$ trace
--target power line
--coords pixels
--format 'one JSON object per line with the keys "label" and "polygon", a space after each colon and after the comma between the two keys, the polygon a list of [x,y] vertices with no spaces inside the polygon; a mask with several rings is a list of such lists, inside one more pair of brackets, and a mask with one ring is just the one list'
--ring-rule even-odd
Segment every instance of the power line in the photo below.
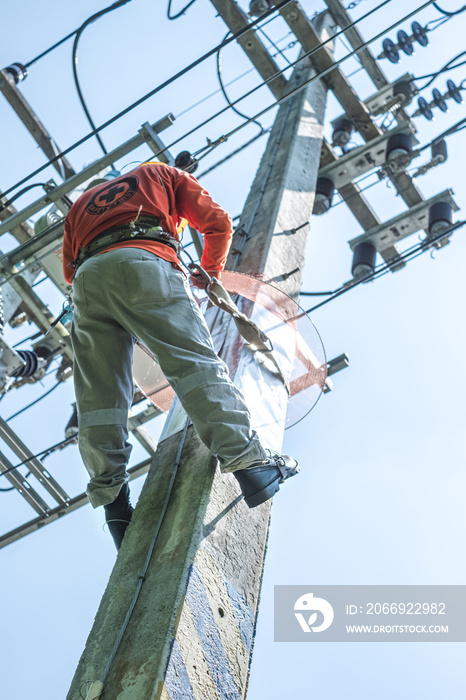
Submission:
{"label": "power line", "polygon": [[48,448],[26,459],[20,463],[7,469],[0,473],[0,477],[4,476],[9,473],[27,464],[31,461],[38,458],[44,459],[61,447],[71,443],[76,442],[76,436],[72,436],[63,440]]}
{"label": "power line", "polygon": [[198,179],[199,178],[203,177],[222,165],[236,155],[260,138],[271,132],[271,127],[263,130],[252,138],[246,142],[222,159],[198,175]]}
{"label": "power line", "polygon": [[77,33],[79,30],[79,28],[72,32],[62,39],[60,40],[24,65],[25,68],[27,68],[46,55],[62,44]]}
{"label": "power line", "polygon": [[275,57],[277,55],[281,55],[284,60],[289,64],[290,64],[290,62],[286,55],[285,55],[283,50],[281,50],[278,46],[266,33],[263,29],[262,27],[258,27],[257,31],[261,33],[268,41],[273,47],[276,51]]}
{"label": "power line", "polygon": [[39,397],[15,413],[8,417],[5,421],[8,422],[33,406],[50,394],[62,383],[59,381]]}
{"label": "power line", "polygon": [[[140,98],[95,129],[90,132],[72,145],[55,156],[42,166],[31,173],[13,186],[3,192],[3,196],[9,193],[52,164],[59,160],[65,155],[84,143],[93,136],[125,115],[151,97],[200,64],[213,55],[221,48],[237,39],[249,31],[261,21],[270,15],[275,13],[280,9],[290,3],[293,0],[284,0],[269,10],[260,17],[236,32],[222,43],[213,48],[203,55],[159,85],[148,93]],[[391,0],[385,0],[384,5]]]}
{"label": "power line", "polygon": [[419,89],[423,90],[430,86],[439,75],[443,73],[465,65],[466,61],[462,61],[462,62],[458,64],[453,63],[462,57],[462,56],[466,55],[466,51],[462,51],[450,60],[441,68],[437,72],[420,76],[414,77],[413,80],[421,80],[431,78],[424,86]]}
{"label": "power line", "polygon": [[[257,113],[246,122],[227,133],[224,137],[224,141],[243,128],[251,121],[257,119],[271,109],[282,104],[297,94],[307,86],[331,73],[337,67],[345,61],[358,54],[368,46],[422,10],[432,4],[433,0],[429,0],[422,5],[380,32],[369,40],[363,43],[349,54],[336,61],[326,69],[317,74],[292,90],[285,95]],[[338,32],[331,38],[321,43],[315,49],[300,56],[291,66],[297,65],[301,61],[319,51],[323,46],[336,38],[341,33],[345,32],[350,28],[390,2],[390,0],[386,0],[364,15],[340,32]],[[232,103],[234,104],[245,98],[275,78],[278,74],[284,71],[280,71],[267,79],[260,85],[254,88]],[[185,134],[184,138],[214,119],[227,109],[226,108]],[[169,145],[171,146],[178,142],[178,140]]]}
{"label": "power line", "polygon": [[[219,88],[192,105],[175,115],[177,119],[202,104],[222,91],[221,88]],[[232,85],[248,75],[255,72],[256,69],[254,67],[237,76],[227,83],[223,83],[225,87]],[[276,58],[279,53],[283,54],[284,50],[290,50],[298,42],[296,41],[290,42],[283,50],[279,49],[277,54],[271,54],[272,58]],[[290,31],[277,41],[280,42],[287,38],[292,32]],[[263,26],[269,23],[265,22]]]}
{"label": "power line", "polygon": [[[383,276],[392,270],[390,263],[383,263],[372,272],[342,286],[333,292],[311,293],[305,293],[302,295],[311,296],[329,295],[329,298],[303,312],[299,317],[309,314],[363,283],[375,280]],[[427,252],[434,243],[441,240],[466,224],[466,221],[461,221],[449,227],[436,236],[429,237],[429,246],[426,246],[426,241],[424,240],[408,249],[396,258],[396,262],[407,262]]]}
{"label": "power line", "polygon": [[[90,114],[81,89],[78,76],[78,59],[77,52],[79,41],[86,27],[104,15],[115,10],[131,1],[132,0],[118,0],[110,6],[90,16],[81,26],[76,33],[72,50],[72,67],[74,80],[79,99],[83,109],[91,128],[95,130],[96,128],[95,124]],[[95,136],[104,154],[107,155],[107,150],[99,134],[97,132]]]}
{"label": "power line", "polygon": [[[248,116],[235,107],[230,100],[226,92],[224,84],[222,78],[222,74],[221,47],[216,54],[216,65],[217,75],[221,91],[225,99],[234,112],[239,116],[244,119],[248,119]],[[264,127],[257,121],[253,120],[253,123],[259,127],[261,133],[264,131]],[[227,32],[224,38],[224,41],[229,36],[230,32]]]}
{"label": "power line", "polygon": [[0,211],[1,211],[9,206],[18,198],[30,190],[36,187],[45,187],[47,183],[36,183],[29,185],[25,187],[13,196],[8,200],[4,202],[0,202]]}
{"label": "power line", "polygon": [[448,17],[452,17],[460,14],[466,10],[466,5],[465,5],[461,8],[459,10],[453,11],[447,11],[441,8],[437,3],[438,2],[433,2],[433,6],[442,14]]}
{"label": "power line", "polygon": [[193,5],[196,1],[197,0],[190,0],[181,11],[174,15],[170,14],[171,10],[172,0],[168,0],[167,13],[167,18],[170,20],[175,20],[185,13],[187,9]]}
{"label": "power line", "polygon": [[[166,86],[213,54],[221,48],[247,31],[258,21],[252,23],[235,33],[228,39],[154,89],[103,124],[41,166],[3,193],[7,194],[70,152],[90,138],[97,132],[103,129],[127,113]],[[356,55],[369,45],[380,38],[406,20],[432,4],[433,0],[429,0],[363,44],[346,56],[342,57],[330,67],[319,73],[260,112],[235,129],[228,133],[227,138],[271,109],[277,106],[296,94],[313,82],[325,76],[346,60]],[[295,61],[291,63],[289,67],[295,66],[301,61],[313,55],[324,46],[349,29],[370,16],[389,3],[392,0],[384,0],[383,2],[325,41],[320,43],[317,47],[301,56]],[[177,144],[228,110],[230,106],[222,109],[190,130],[154,155],[156,157],[166,150]],[[236,104],[266,85],[289,68],[278,71],[242,96],[231,103]],[[273,8],[263,15],[260,19],[268,15],[275,9],[280,9],[292,0],[284,0]]]}

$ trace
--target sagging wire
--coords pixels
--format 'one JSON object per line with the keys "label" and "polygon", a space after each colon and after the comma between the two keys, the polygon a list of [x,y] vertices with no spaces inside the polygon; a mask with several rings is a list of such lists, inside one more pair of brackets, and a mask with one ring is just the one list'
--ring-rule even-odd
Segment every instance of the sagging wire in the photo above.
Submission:
{"label": "sagging wire", "polygon": [[[217,75],[221,91],[225,99],[233,111],[239,116],[247,120],[249,117],[242,112],[236,107],[232,103],[229,98],[226,92],[224,84],[222,78],[222,70],[221,53],[222,49],[220,48],[216,55],[216,67]],[[257,121],[253,119],[252,123],[256,124],[260,130],[261,134],[264,130],[264,126]],[[230,32],[227,32],[224,38],[222,44],[229,37]]]}
{"label": "sagging wire", "polygon": [[35,405],[54,391],[62,382],[58,381],[48,390],[39,397],[24,407],[7,418],[5,420],[7,423],[30,408]]}
{"label": "sagging wire", "polygon": [[[175,80],[217,52],[221,45],[214,48],[142,97],[106,122],[79,140],[4,192],[4,195],[12,191],[79,146],[100,131],[110,125]],[[408,19],[432,4],[433,0],[429,0],[377,34],[347,55],[335,62],[328,68],[320,72],[262,110],[250,119],[256,119],[272,109],[293,97],[310,84],[324,77],[336,68],[346,60],[358,54],[369,45],[376,41]],[[331,42],[338,36],[367,18],[392,1],[384,0],[380,4],[366,13],[332,37],[320,43],[317,47],[305,53],[289,65],[293,66],[311,56]],[[231,106],[227,106],[202,122],[172,142],[167,146],[154,154],[154,158],[177,144],[227,111]],[[236,100],[231,104],[236,104],[269,83],[283,73],[282,69],[274,74]],[[246,32],[259,20],[256,20],[234,34],[222,45],[226,45]],[[292,1],[290,0],[282,0],[282,2],[276,5],[264,14],[261,19]],[[229,132],[227,137],[232,135],[248,124],[249,120],[240,126]]]}
{"label": "sagging wire", "polygon": [[[175,115],[177,119],[196,108],[222,91],[221,88],[219,88],[192,105],[181,112]],[[256,68],[251,68],[238,76],[227,83],[224,83],[224,87],[228,87],[232,85],[248,75],[256,72]],[[288,43],[284,50],[291,50],[298,42],[296,40]],[[291,31],[277,41],[280,42],[287,38],[292,33]],[[279,54],[275,53],[270,55],[274,58]],[[263,26],[266,26],[271,20],[269,22],[265,22]],[[282,49],[278,51],[282,54]]]}
{"label": "sagging wire", "polygon": [[[376,280],[385,275],[393,269],[391,263],[383,263],[376,267],[374,271],[366,275],[356,278],[352,281],[343,285],[335,291],[330,293],[329,298],[310,308],[297,317],[297,319],[305,315],[309,314],[334,300],[347,292],[364,283]],[[464,226],[466,221],[461,221],[450,226],[439,234],[429,238],[427,247],[425,239],[416,245],[409,248],[403,253],[396,257],[396,262],[407,262],[425,253],[432,248],[433,244],[452,234],[456,230]],[[317,295],[322,295],[319,293],[305,293],[306,296]],[[323,296],[328,293],[322,293]]]}
{"label": "sagging wire", "polygon": [[[110,12],[115,10],[131,1],[132,0],[118,0],[110,6],[94,14],[85,21],[77,31],[74,41],[72,51],[72,63],[73,75],[78,96],[87,119],[92,129],[95,131],[96,127],[86,104],[80,85],[78,75],[78,60],[77,51],[80,38],[87,26],[94,22],[101,17]],[[95,133],[96,138],[105,156],[108,152],[99,134]]]}
{"label": "sagging wire", "polygon": [[171,11],[172,0],[168,0],[167,11],[167,18],[170,20],[175,20],[185,13],[196,1],[197,0],[190,0],[183,8],[183,9],[176,14],[172,16],[170,13]]}
{"label": "sagging wire", "polygon": [[433,2],[433,6],[442,14],[448,17],[453,17],[462,13],[466,10],[466,5],[465,5],[461,8],[455,11],[449,11],[445,10],[440,7],[439,6],[437,2]]}
{"label": "sagging wire", "polygon": [[463,56],[466,55],[466,51],[462,51],[445,64],[444,66],[434,73],[427,74],[422,76],[417,76],[412,79],[416,81],[431,78],[420,90],[423,90],[430,86],[436,79],[441,74],[457,68],[461,67],[466,64],[466,60],[463,61],[457,64],[455,62]]}
{"label": "sagging wire", "polygon": [[[53,158],[8,189],[3,192],[3,196],[9,193],[52,164],[84,143],[94,135],[113,123],[126,114],[194,68],[198,66],[208,58],[216,54],[219,49],[239,38],[249,31],[265,19],[275,14],[281,9],[290,3],[293,0],[283,0],[269,9],[261,16],[233,34],[222,44],[216,46],[149,92],[118,113],[98,127],[94,129],[65,150],[59,153]],[[182,140],[185,137],[181,137],[167,147],[168,148]],[[354,23],[355,24],[365,18],[363,16]],[[383,5],[391,0],[386,0]],[[272,77],[277,77],[281,72]],[[332,40],[328,39],[326,43]],[[269,22],[265,22],[263,26]],[[161,151],[156,155],[160,155]]]}
{"label": "sagging wire", "polygon": [[45,188],[47,183],[36,183],[28,185],[18,192],[8,200],[3,202],[0,201],[0,211],[4,210],[14,202],[18,198],[32,189],[36,187],[41,187]]}
{"label": "sagging wire", "polygon": [[45,459],[57,450],[70,444],[77,442],[77,436],[71,436],[40,452],[24,460],[18,464],[8,468],[0,473],[0,478],[11,472],[18,469],[23,466],[36,459],[41,459],[41,461]]}

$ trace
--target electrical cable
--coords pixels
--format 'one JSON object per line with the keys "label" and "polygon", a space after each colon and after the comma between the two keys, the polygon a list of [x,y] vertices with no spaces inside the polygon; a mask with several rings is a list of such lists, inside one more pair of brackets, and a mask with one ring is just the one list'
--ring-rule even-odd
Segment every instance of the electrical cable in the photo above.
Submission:
{"label": "electrical cable", "polygon": [[[361,193],[362,193],[381,183],[383,180],[377,179],[376,181],[359,190],[355,193],[345,198],[342,197],[341,200],[336,203],[331,205],[330,210],[350,200],[355,197],[359,197]],[[375,173],[371,173],[372,176]]]}
{"label": "electrical cable", "polygon": [[[378,40],[386,34],[427,7],[432,4],[433,0],[428,0],[416,9],[412,11],[367,41],[363,42],[360,46],[349,54],[334,62],[332,65],[305,81],[300,85],[286,93],[283,97],[277,100],[251,117],[249,121],[257,119],[267,112],[271,109],[284,103],[314,82],[326,76],[346,60],[358,54],[369,45]],[[341,33],[346,32],[349,28],[365,18],[390,2],[392,0],[385,0],[381,4],[362,16],[351,25],[333,35],[333,37],[321,43],[313,50],[304,54],[291,64],[293,66],[317,52],[326,44],[335,39]],[[278,74],[284,71],[280,71],[267,79],[260,85],[254,88],[232,103],[234,104],[244,99],[261,87],[275,78]],[[185,134],[184,138],[188,136],[215,118],[229,108],[225,108],[190,131]],[[223,136],[224,141],[246,126],[248,122],[246,122],[241,125],[233,129]],[[166,148],[170,148],[175,142]]]}
{"label": "electrical cable", "polygon": [[[247,120],[249,117],[243,113],[237,108],[233,105],[228,96],[226,92],[222,78],[221,51],[223,50],[220,48],[216,55],[216,65],[217,75],[221,91],[225,99],[234,112],[239,116]],[[259,128],[261,133],[264,131],[264,127],[254,119],[252,123],[256,124]],[[229,37],[230,32],[227,33],[224,38],[222,43]]]}
{"label": "electrical cable", "polygon": [[[71,146],[59,153],[42,166],[31,173],[13,186],[3,192],[4,196],[18,187],[73,150],[84,143],[93,136],[117,120],[173,82],[213,55],[221,48],[242,36],[253,28],[264,19],[277,12],[293,0],[283,0],[263,14],[263,15],[236,32],[222,44],[218,45],[175,74],[145,95],[140,98],[105,122],[101,125],[90,132]],[[182,136],[170,145],[174,145],[183,139]],[[354,22],[355,24],[365,18],[365,15]],[[283,71],[279,71],[272,79],[278,76]],[[381,6],[386,4],[391,0],[386,0]],[[330,39],[324,43],[329,43]],[[158,155],[163,151],[159,151]]]}
{"label": "electrical cable", "polygon": [[[91,16],[83,23],[76,33],[73,45],[72,54],[72,63],[73,75],[78,96],[87,119],[92,129],[95,130],[96,128],[95,124],[91,116],[85,101],[80,85],[78,75],[78,60],[77,51],[80,38],[87,26],[106,14],[115,10],[131,1],[132,0],[116,0],[118,1]],[[99,134],[97,132],[95,136],[105,156],[108,152]]]}
{"label": "electrical cable", "polygon": [[260,32],[266,39],[276,51],[276,52],[275,56],[280,55],[281,55],[284,60],[290,65],[290,61],[284,53],[278,46],[264,31],[262,27],[258,27],[258,33]]}
{"label": "electrical cable", "polygon": [[437,3],[438,2],[433,2],[433,6],[442,14],[448,17],[452,17],[460,14],[466,10],[466,5],[465,5],[461,8],[459,10],[453,11],[447,11],[441,8]]}
{"label": "electrical cable", "polygon": [[11,347],[15,348],[24,343],[31,340],[34,340],[43,335],[42,331],[40,331],[18,342],[14,345]]}
{"label": "electrical cable", "polygon": [[193,5],[196,1],[197,0],[191,0],[187,3],[183,9],[176,14],[172,16],[170,13],[171,9],[172,0],[168,0],[167,13],[167,18],[170,20],[175,20],[185,13],[187,9]]}
{"label": "electrical cable", "polygon": [[[392,270],[390,263],[383,263],[377,267],[374,271],[342,286],[333,292],[329,298],[312,307],[295,318],[297,319],[314,311],[332,301],[347,292],[363,283],[376,280],[383,276]],[[396,260],[406,262],[411,260],[423,254],[429,250],[436,241],[439,241],[449,234],[451,235],[454,231],[464,226],[466,221],[461,221],[450,226],[446,229],[436,236],[429,237],[429,247],[425,246],[425,240],[411,247],[397,257]]]}
{"label": "electrical cable", "polygon": [[[269,10],[260,18],[249,24],[234,34],[222,44],[217,46],[139,99],[54,157],[5,191],[4,195],[12,191],[82,144],[98,132],[110,125],[162,89],[217,52],[221,48],[241,36],[260,20],[288,4],[292,0],[281,0],[283,1]],[[293,96],[313,82],[325,76],[346,60],[357,54],[365,48],[411,17],[432,4],[433,0],[429,0],[364,43],[348,55],[340,59],[327,69],[317,74],[312,78],[279,100],[277,100],[252,118],[255,119]],[[363,15],[332,37],[320,43],[317,47],[301,56],[290,65],[293,66],[314,54],[327,44],[331,42],[338,36],[367,18],[389,3],[392,0],[384,0],[383,2]],[[154,154],[154,158],[186,138],[231,108],[227,107],[222,109],[190,130],[167,146]],[[231,104],[236,104],[276,78],[285,71],[279,70],[274,74],[236,100]],[[249,122],[245,122],[242,126],[229,133],[230,137]]]}
{"label": "electrical cable", "polygon": [[36,187],[45,187],[47,183],[35,183],[29,185],[25,187],[5,202],[0,202],[0,211],[4,210],[14,202],[18,198],[30,190]]}
{"label": "electrical cable", "polygon": [[55,385],[36,399],[12,415],[5,419],[5,422],[8,422],[33,406],[50,394],[63,382],[58,381]]}
{"label": "electrical cable", "polygon": [[253,143],[260,138],[271,132],[271,128],[267,128],[262,131],[233,151],[225,157],[198,175],[197,176],[197,180],[204,176],[210,173],[218,167],[219,167]]}
{"label": "electrical cable", "polygon": [[[176,119],[184,115],[193,109],[199,106],[219,93],[223,91],[219,88],[192,105],[185,109],[181,112],[175,115]],[[229,87],[243,78],[252,73],[256,72],[256,69],[253,67],[238,76],[227,83],[224,84],[225,87]],[[286,48],[288,50],[292,48],[297,42],[289,42]],[[288,37],[293,32],[289,31],[285,36],[281,37],[278,41],[282,41]],[[276,58],[277,54],[271,54],[272,58]],[[268,23],[266,22],[264,26]]]}
{"label": "electrical cable", "polygon": [[430,86],[439,75],[450,70],[463,66],[466,62],[465,60],[458,64],[450,65],[466,54],[466,51],[462,51],[445,64],[441,69],[434,73],[428,74],[421,76],[414,77],[413,80],[421,80],[431,78],[420,90],[423,90]]}
{"label": "electrical cable", "polygon": [[430,147],[434,144],[446,137],[452,135],[461,131],[466,127],[466,118],[464,118],[452,126],[451,127],[435,137],[431,142],[418,150],[424,150]]}
{"label": "electrical cable", "polygon": [[78,28],[63,38],[37,56],[27,63],[24,64],[24,67],[27,68],[59,46],[73,36],[80,30]]}
{"label": "electrical cable", "polygon": [[76,443],[76,436],[71,436],[59,442],[52,446],[47,448],[36,454],[24,460],[20,463],[9,468],[0,473],[0,477],[4,476],[9,473],[27,464],[31,461],[35,459],[41,458],[41,461],[57,450],[69,444]]}
{"label": "electrical cable", "polygon": [[[24,67],[27,68],[32,65],[40,59],[44,57],[53,50],[58,47],[73,36],[78,32],[80,28],[77,28],[66,36],[45,50],[37,56],[28,62],[24,64]],[[170,0],[169,5],[171,5],[171,0]],[[263,26],[268,23],[267,21]],[[173,19],[170,16],[169,19]],[[186,8],[182,11],[184,12]]]}

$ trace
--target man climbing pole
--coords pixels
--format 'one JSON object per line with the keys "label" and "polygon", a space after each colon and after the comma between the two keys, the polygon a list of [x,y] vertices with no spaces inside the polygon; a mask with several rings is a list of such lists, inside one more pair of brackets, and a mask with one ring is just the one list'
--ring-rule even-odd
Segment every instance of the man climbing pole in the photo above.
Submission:
{"label": "man climbing pole", "polygon": [[[87,190],[72,206],[66,218],[63,251],[64,276],[67,282],[73,285],[74,317],[71,334],[74,356],[74,373],[79,429],[79,450],[91,478],[86,492],[93,507],[104,506],[109,528],[118,550],[132,514],[126,468],[132,447],[128,442],[127,418],[133,397],[132,356],[134,339],[138,339],[152,351],[204,444],[218,459],[222,472],[234,472],[247,505],[252,508],[271,498],[284,480],[299,472],[297,462],[291,457],[266,451],[251,427],[250,416],[242,395],[230,380],[227,367],[216,355],[206,323],[193,297],[177,256],[179,245],[177,230],[183,218],[204,235],[204,249],[200,266],[218,277],[224,267],[232,236],[232,224],[227,214],[189,173],[160,163],[147,163],[127,174]],[[196,286],[206,286],[201,276],[193,275],[192,280]]]}

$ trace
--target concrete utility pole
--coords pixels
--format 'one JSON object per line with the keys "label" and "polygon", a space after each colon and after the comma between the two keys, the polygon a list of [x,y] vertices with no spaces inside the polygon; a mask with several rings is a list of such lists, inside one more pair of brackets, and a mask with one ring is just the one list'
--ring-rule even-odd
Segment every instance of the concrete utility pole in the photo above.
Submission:
{"label": "concrete utility pole", "polygon": [[[99,698],[111,700],[241,700],[246,694],[268,531],[270,502],[250,511],[241,499],[234,477],[215,473],[215,462],[191,428],[183,432],[176,406],[168,420],[164,432],[68,695],[68,700]],[[261,273],[277,282],[287,294],[297,297],[301,282],[308,222],[311,216],[322,143],[322,134],[327,90],[321,81],[316,81],[280,106],[263,158],[250,191],[226,268],[246,273]],[[242,386],[254,417],[262,424],[273,421],[281,443],[287,394],[282,402],[282,415],[272,414],[257,397],[267,397],[273,382],[276,390],[278,380],[256,366],[252,352],[244,350],[236,364],[235,383]],[[291,90],[316,73],[307,59],[299,63],[286,89]],[[325,37],[333,22],[327,13],[316,19],[316,30]],[[144,567],[152,540],[161,520],[150,562]],[[253,371],[259,378],[259,386],[250,380]],[[133,603],[134,607],[125,628],[125,618]],[[114,657],[115,640],[122,638]],[[140,593],[134,605],[134,594],[139,587]],[[296,487],[292,480],[284,489]]]}

